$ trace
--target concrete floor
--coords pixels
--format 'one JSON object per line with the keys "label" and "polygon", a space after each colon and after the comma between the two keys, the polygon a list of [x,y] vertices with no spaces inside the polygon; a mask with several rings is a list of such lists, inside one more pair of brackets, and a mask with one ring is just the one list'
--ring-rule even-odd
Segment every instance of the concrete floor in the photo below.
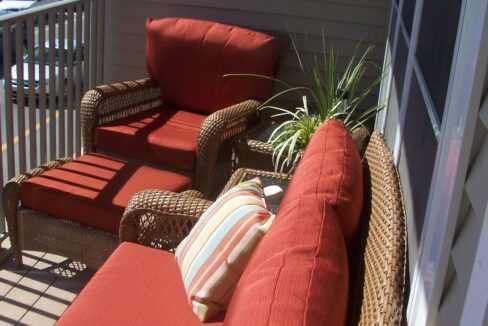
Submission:
{"label": "concrete floor", "polygon": [[[0,264],[0,325],[53,325],[60,316],[95,272],[94,270],[81,263],[72,261],[67,258],[47,253],[31,251],[23,251],[24,268],[17,269],[11,257]],[[0,250],[0,258],[7,253],[5,249],[10,247],[9,240],[5,239]]]}

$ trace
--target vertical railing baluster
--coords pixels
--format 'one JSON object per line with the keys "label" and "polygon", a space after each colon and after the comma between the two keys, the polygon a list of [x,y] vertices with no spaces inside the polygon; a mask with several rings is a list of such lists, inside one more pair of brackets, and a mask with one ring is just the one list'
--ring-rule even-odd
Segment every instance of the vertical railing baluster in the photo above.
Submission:
{"label": "vertical railing baluster", "polygon": [[90,86],[90,70],[91,60],[90,54],[91,42],[90,37],[91,15],[90,0],[84,0],[83,3],[84,10],[83,35],[84,41],[83,56],[84,60],[83,73],[83,94],[87,92]]}
{"label": "vertical railing baluster", "polygon": [[46,16],[44,13],[39,16],[38,21],[38,31],[39,63],[39,129],[40,151],[40,163],[47,163],[47,135],[46,108],[47,104],[46,99],[46,46],[45,48],[46,42]]}
{"label": "vertical railing baluster", "polygon": [[75,132],[75,136],[76,142],[75,151],[77,157],[81,154],[81,130],[80,109],[81,105],[82,81],[82,61],[84,61],[83,54],[83,49],[85,45],[82,39],[83,5],[82,3],[78,3],[76,7],[76,56],[75,60],[76,66],[75,75],[76,81],[75,102],[76,100],[75,109],[76,107]]}
{"label": "vertical railing baluster", "polygon": [[97,69],[96,84],[99,85],[103,83],[104,67],[104,50],[105,28],[105,0],[98,0],[97,3],[99,7],[98,16],[99,21],[98,25],[97,42],[98,43],[97,50]]}
{"label": "vertical railing baluster", "polygon": [[55,34],[56,30],[55,21],[55,12],[51,11],[49,13],[49,21],[48,25],[49,31],[49,45],[48,49],[49,73],[49,80],[48,84],[49,92],[48,98],[49,106],[49,152],[50,154],[49,159],[52,160],[57,158],[56,133],[56,82],[55,73],[56,75],[56,53]]}
{"label": "vertical railing baluster", "polygon": [[[14,148],[14,120],[13,113],[12,90],[12,77],[11,72],[12,60],[11,56],[12,52],[12,41],[11,24],[3,24],[3,31],[4,71],[4,84],[5,122],[6,148],[7,156],[7,174],[9,179],[13,178],[15,175],[16,158]],[[3,151],[3,144],[2,142],[2,153]]]}
{"label": "vertical railing baluster", "polygon": [[67,147],[67,156],[73,156],[74,133],[73,128],[73,115],[74,93],[73,94],[74,85],[73,76],[74,78],[73,69],[73,62],[74,58],[73,43],[74,33],[73,29],[74,25],[73,21],[74,19],[73,6],[69,6],[67,9],[68,14],[67,35],[66,39],[67,41],[67,103],[67,134],[68,138]]}
{"label": "vertical railing baluster", "polygon": [[[4,138],[2,134],[4,128],[3,125],[4,122],[0,114],[0,143],[1,147],[0,154],[0,180],[2,181],[2,185],[5,184],[6,180],[4,180],[4,168],[6,168],[4,165],[3,155],[4,149],[3,142]],[[0,201],[0,233],[5,233],[5,221],[3,209],[2,201]],[[5,38],[5,34],[3,31],[8,29],[8,34],[10,34],[10,27],[7,25],[2,25],[2,37]],[[4,58],[8,56],[10,60],[10,52],[5,52],[5,48],[3,44],[1,44]],[[10,66],[5,65],[5,62],[0,62],[0,64],[4,64],[4,70],[10,70]],[[7,107],[4,105],[0,105],[0,110],[6,111]],[[0,195],[3,188],[3,186],[0,190]],[[0,87],[4,88],[2,84]],[[4,89],[1,90],[4,91]]]}
{"label": "vertical railing baluster", "polygon": [[29,59],[28,62],[28,95],[29,99],[28,103],[29,109],[29,156],[29,164],[30,168],[38,167],[37,158],[37,150],[36,109],[35,76],[35,61],[34,44],[35,42],[34,17],[30,16],[27,20],[27,55]]}
{"label": "vertical railing baluster", "polygon": [[60,156],[79,156],[82,152],[81,122],[80,117],[82,96],[88,90],[103,82],[105,15],[105,0],[76,0],[59,2],[60,5],[50,4],[22,15],[1,18],[4,56],[4,82],[2,86],[4,104],[0,102],[0,108],[5,113],[0,120],[0,141],[2,148],[0,155],[0,179],[4,182],[18,174]]}
{"label": "vertical railing baluster", "polygon": [[23,43],[24,37],[24,21],[16,21],[15,26],[16,31],[15,38],[16,59],[15,61],[16,65],[17,83],[17,131],[18,142],[19,168],[18,172],[23,173],[26,169],[26,152],[25,129],[25,112],[24,71],[24,64],[23,59],[24,47]]}
{"label": "vertical railing baluster", "polygon": [[98,16],[98,1],[90,1],[89,3],[91,7],[90,20],[89,26],[90,32],[90,37],[91,43],[90,41],[89,64],[89,82],[88,89],[93,89],[96,85],[96,73],[98,64],[97,63],[97,39],[98,19],[97,14]]}
{"label": "vertical railing baluster", "polygon": [[58,13],[58,34],[59,54],[58,77],[57,81],[59,86],[58,106],[59,110],[59,131],[58,150],[58,154],[61,158],[65,156],[65,144],[66,140],[65,125],[65,84],[66,86],[65,77],[65,58],[66,52],[65,29],[65,25],[64,10],[60,9]]}

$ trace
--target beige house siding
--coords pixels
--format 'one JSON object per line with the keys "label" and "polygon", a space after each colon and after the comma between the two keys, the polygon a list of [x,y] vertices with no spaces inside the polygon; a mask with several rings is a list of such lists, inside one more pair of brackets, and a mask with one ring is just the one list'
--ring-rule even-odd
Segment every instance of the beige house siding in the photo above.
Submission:
{"label": "beige house siding", "polygon": [[458,325],[462,314],[470,279],[472,272],[484,217],[486,216],[486,210],[488,198],[488,93],[485,87],[483,104],[479,113],[470,159],[460,212],[458,218],[455,236],[451,250],[450,262],[437,319],[438,325]]}
{"label": "beige house siding", "polygon": [[[145,32],[144,25],[146,17],[180,16],[212,20],[264,30],[288,34],[288,30],[297,35],[299,42],[299,50],[305,53],[322,53],[321,36],[321,29],[324,28],[327,45],[331,45],[341,54],[341,62],[345,62],[352,55],[357,43],[361,41],[365,45],[371,44],[375,46],[372,58],[381,67],[384,51],[389,13],[389,0],[355,0],[337,1],[311,0],[237,1],[213,0],[107,0],[106,11],[111,14],[107,16],[105,42],[105,82],[123,81],[147,76],[144,53],[145,43]],[[278,77],[284,80],[293,82],[302,81],[302,76],[291,46],[284,59]],[[375,78],[377,71],[368,71],[369,78]],[[376,101],[376,98],[370,98],[369,102]]]}

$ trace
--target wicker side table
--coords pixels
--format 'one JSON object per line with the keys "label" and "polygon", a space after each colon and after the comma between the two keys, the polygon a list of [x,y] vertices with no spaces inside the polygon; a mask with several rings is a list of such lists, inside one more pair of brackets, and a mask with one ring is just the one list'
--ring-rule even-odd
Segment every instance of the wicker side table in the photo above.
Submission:
{"label": "wicker side table", "polygon": [[[283,194],[287,188],[292,176],[290,175],[279,173],[245,168],[241,168],[234,172],[231,178],[222,191],[221,194],[223,194],[233,187],[241,182],[255,178],[259,177],[264,188],[265,187],[275,185],[280,186],[283,190]],[[281,202],[282,197],[280,197],[272,200],[268,200],[269,208],[275,214]]]}
{"label": "wicker side table", "polygon": [[266,143],[277,124],[273,123],[261,123],[261,124],[235,138],[232,145],[232,169],[235,171],[240,168],[248,168],[267,171],[273,171],[274,169],[272,162],[273,145]]}
{"label": "wicker side table", "polygon": [[[246,132],[235,138],[232,144],[232,170],[233,172],[240,168],[247,168],[268,171],[274,171],[274,167],[272,162],[273,146],[267,143],[267,141],[273,131],[278,125],[278,123],[268,122],[266,123],[262,123]],[[351,135],[362,157],[367,143],[369,139],[370,132],[365,128],[357,128]],[[289,171],[285,169],[283,172],[287,173]]]}

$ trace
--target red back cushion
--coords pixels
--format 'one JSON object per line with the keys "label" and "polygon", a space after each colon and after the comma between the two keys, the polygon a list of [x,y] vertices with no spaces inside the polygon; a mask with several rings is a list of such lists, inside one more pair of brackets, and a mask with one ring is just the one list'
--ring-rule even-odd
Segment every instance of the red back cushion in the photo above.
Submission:
{"label": "red back cushion", "polygon": [[347,254],[341,229],[334,211],[324,200],[312,195],[307,195],[286,203],[277,215],[274,223],[253,254],[234,292],[224,321],[225,325],[343,325],[346,317],[348,294],[348,269]]}
{"label": "red back cushion", "polygon": [[146,32],[147,36],[146,53],[148,72],[151,78],[159,84],[166,100],[180,106],[203,112],[210,113],[248,99],[265,99],[270,96],[272,89],[272,82],[266,79],[251,77],[223,77],[224,74],[237,73],[248,73],[272,76],[275,44],[275,38],[269,35],[243,28],[208,21],[179,18],[165,18],[156,20],[150,19],[146,20]]}
{"label": "red back cushion", "polygon": [[330,120],[325,123],[316,131],[308,145],[283,198],[283,202],[289,201],[303,194],[317,194],[320,198],[324,198],[334,209],[341,225],[348,248],[353,247],[359,227],[363,198],[363,183],[361,159],[356,146],[341,120]]}

